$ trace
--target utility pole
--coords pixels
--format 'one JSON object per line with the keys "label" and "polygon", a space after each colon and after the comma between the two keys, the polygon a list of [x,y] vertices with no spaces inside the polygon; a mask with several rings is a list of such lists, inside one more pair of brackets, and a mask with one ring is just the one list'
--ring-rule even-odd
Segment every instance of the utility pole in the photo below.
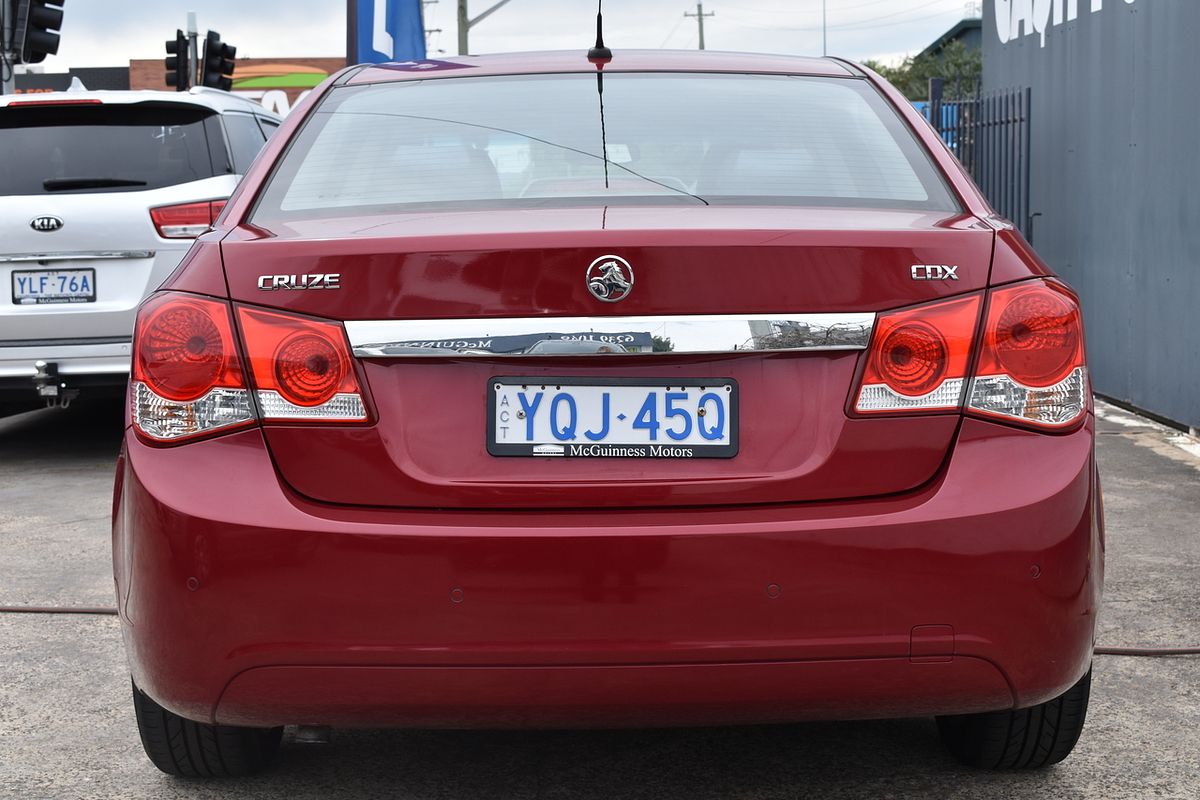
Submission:
{"label": "utility pole", "polygon": [[203,68],[200,62],[200,56],[198,38],[197,13],[190,10],[187,14],[187,35],[189,42],[189,59],[188,90],[193,86],[201,85],[200,80]]}
{"label": "utility pole", "polygon": [[702,3],[697,2],[697,12],[694,14],[688,12],[684,12],[684,17],[693,17],[697,18],[699,31],[699,50],[705,50],[704,25],[704,18],[715,16],[715,12],[704,13]]}
{"label": "utility pole", "polygon": [[0,95],[15,94],[15,65],[16,59],[15,26],[16,6],[8,0],[0,0],[0,10],[3,20],[3,26],[0,30]]}
{"label": "utility pole", "polygon": [[469,51],[469,30],[512,0],[501,0],[473,19],[468,16],[468,0],[458,0],[457,5],[458,31],[458,47],[459,55],[467,55]]}
{"label": "utility pole", "polygon": [[442,33],[442,28],[425,28],[425,8],[428,6],[438,4],[439,0],[422,0],[421,5],[421,21],[423,30],[425,37],[425,43],[427,55],[432,35]]}

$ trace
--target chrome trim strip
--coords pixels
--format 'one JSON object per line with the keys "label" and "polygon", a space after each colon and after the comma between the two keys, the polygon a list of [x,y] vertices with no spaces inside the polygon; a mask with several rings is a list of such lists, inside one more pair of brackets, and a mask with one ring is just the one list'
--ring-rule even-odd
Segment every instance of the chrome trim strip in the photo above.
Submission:
{"label": "chrome trim strip", "polygon": [[128,344],[132,342],[132,336],[118,336],[114,337],[65,338],[51,339],[24,339],[0,340],[0,348],[23,347],[62,347],[119,344]]}
{"label": "chrome trim strip", "polygon": [[[531,356],[574,356],[623,353],[640,355],[726,353],[748,351],[806,351],[857,350],[866,349],[875,321],[874,313],[830,313],[798,314],[785,312],[776,314],[645,316],[486,318],[362,321],[346,321],[345,326],[355,356],[370,358],[414,357]],[[653,352],[653,338],[671,341],[671,351]]]}
{"label": "chrome trim strip", "polygon": [[0,263],[16,263],[79,260],[97,260],[138,259],[153,258],[157,252],[150,250],[132,250],[128,251],[94,251],[43,253],[32,253],[5,255],[0,255]]}

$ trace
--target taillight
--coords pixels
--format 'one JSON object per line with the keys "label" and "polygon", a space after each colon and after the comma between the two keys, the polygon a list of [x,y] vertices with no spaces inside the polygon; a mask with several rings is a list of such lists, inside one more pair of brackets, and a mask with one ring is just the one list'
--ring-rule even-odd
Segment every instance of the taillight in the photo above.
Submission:
{"label": "taillight", "polygon": [[225,206],[226,199],[158,207],[150,210],[150,215],[157,231],[162,238],[175,239],[196,238],[210,229]]}
{"label": "taillight", "polygon": [[367,420],[367,413],[343,327],[339,324],[284,313],[239,307],[238,320],[247,350],[259,405],[264,419],[298,419],[329,422],[355,422]]}
{"label": "taillight", "polygon": [[26,106],[52,106],[75,105],[91,105],[102,104],[102,100],[95,98],[72,98],[70,99],[30,100],[15,100],[8,103],[7,107],[12,108]]}
{"label": "taillight", "polygon": [[981,300],[979,294],[883,314],[879,317],[868,354],[861,387],[855,407],[859,413],[881,413],[903,411],[953,410],[961,407]]}
{"label": "taillight", "polygon": [[165,293],[149,299],[138,311],[133,347],[131,415],[136,430],[155,441],[174,441],[246,424],[254,420],[249,394],[237,354],[230,311],[227,302],[175,293]]}
{"label": "taillight", "polygon": [[992,290],[980,355],[969,395],[968,410],[982,415],[1015,420],[1041,427],[1060,428],[1076,422],[1086,411],[1089,390],[1080,310],[1077,301],[1056,283],[1034,280]]}

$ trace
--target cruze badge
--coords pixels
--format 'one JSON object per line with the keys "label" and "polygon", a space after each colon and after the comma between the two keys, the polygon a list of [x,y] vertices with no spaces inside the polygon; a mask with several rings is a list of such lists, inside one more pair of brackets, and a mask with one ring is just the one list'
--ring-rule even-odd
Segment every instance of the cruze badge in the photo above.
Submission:
{"label": "cruze badge", "polygon": [[634,275],[632,267],[625,259],[614,255],[605,255],[593,260],[586,273],[586,281],[589,292],[598,299],[605,302],[617,302],[628,296],[634,284]]}
{"label": "cruze badge", "polygon": [[911,265],[911,276],[913,280],[958,280],[957,273],[958,266],[940,265]]}
{"label": "cruze badge", "polygon": [[42,232],[53,232],[59,230],[64,227],[64,221],[59,217],[52,215],[43,215],[34,218],[30,223],[30,227],[35,231]]}
{"label": "cruze badge", "polygon": [[332,274],[266,275],[259,276],[257,280],[258,289],[267,291],[282,290],[299,290],[340,289],[340,273]]}

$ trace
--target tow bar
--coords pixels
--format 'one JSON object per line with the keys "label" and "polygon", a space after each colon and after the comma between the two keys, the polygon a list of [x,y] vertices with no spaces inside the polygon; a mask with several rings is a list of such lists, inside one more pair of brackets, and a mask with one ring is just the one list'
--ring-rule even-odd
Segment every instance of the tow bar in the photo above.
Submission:
{"label": "tow bar", "polygon": [[70,404],[79,394],[79,390],[68,387],[66,382],[62,380],[58,373],[57,363],[38,360],[35,364],[36,374],[32,377],[38,395],[45,401],[47,407],[56,407],[67,408]]}

